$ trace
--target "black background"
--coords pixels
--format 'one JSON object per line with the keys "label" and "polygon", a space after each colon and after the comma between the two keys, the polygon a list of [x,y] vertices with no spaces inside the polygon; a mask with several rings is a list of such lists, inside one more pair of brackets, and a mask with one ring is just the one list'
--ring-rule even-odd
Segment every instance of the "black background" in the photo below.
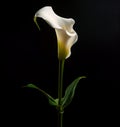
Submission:
{"label": "black background", "polygon": [[[1,3],[1,43],[1,49],[2,53],[1,62],[1,92],[2,96],[1,103],[3,107],[2,110],[2,118],[7,122],[3,123],[15,126],[34,125],[34,127],[41,126],[56,126],[57,122],[57,114],[54,108],[49,106],[46,98],[37,91],[21,87],[29,83],[33,83],[45,90],[53,96],[57,98],[57,76],[58,70],[57,47],[56,36],[54,30],[50,27],[42,20],[38,20],[41,27],[41,32],[37,29],[33,21],[33,17],[36,11],[42,7],[47,5],[52,6],[55,12],[62,17],[74,18],[76,22],[73,28],[77,31],[79,38],[76,44],[72,48],[72,53],[71,57],[67,59],[65,63],[64,84],[64,90],[70,82],[72,82],[76,77],[84,75],[88,78],[81,81],[77,88],[74,100],[66,110],[64,120],[65,126],[79,126],[96,125],[94,121],[97,121],[97,125],[103,124],[109,114],[110,119],[112,112],[115,116],[118,111],[119,91],[113,88],[120,88],[119,73],[120,69],[119,65],[120,63],[119,59],[120,50],[119,52],[120,32],[120,1],[95,0],[97,1],[89,0],[70,0],[72,1],[64,0],[65,1],[59,0],[54,1],[52,0],[35,0],[27,1],[19,0],[17,1],[5,1]],[[110,104],[114,104],[113,108]]]}

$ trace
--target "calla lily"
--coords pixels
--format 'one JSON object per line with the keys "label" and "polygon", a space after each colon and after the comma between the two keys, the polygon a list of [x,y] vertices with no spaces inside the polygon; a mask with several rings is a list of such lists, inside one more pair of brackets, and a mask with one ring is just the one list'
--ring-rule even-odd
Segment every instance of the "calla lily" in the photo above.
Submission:
{"label": "calla lily", "polygon": [[41,18],[47,22],[53,29],[54,27],[57,36],[58,48],[58,58],[59,60],[63,60],[67,58],[71,55],[71,48],[76,41],[77,41],[78,37],[77,33],[74,31],[73,26],[75,22],[74,19],[70,18],[65,18],[61,17],[56,14],[55,13],[52,8],[51,6],[47,6],[45,7],[44,7],[39,10],[35,13],[35,15],[34,19],[36,20],[37,17]]}

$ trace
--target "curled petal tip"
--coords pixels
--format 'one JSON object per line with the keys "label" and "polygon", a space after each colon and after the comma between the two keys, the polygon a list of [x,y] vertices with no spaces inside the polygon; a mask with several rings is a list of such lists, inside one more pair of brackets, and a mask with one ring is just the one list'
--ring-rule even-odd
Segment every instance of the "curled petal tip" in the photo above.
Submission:
{"label": "curled petal tip", "polygon": [[40,30],[40,28],[37,21],[37,17],[35,15],[33,19],[38,29]]}

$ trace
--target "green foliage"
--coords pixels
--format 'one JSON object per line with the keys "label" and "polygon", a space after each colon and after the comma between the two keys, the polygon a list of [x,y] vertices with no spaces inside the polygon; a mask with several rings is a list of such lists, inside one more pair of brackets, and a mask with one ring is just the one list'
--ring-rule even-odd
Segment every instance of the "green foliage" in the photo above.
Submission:
{"label": "green foliage", "polygon": [[58,105],[58,101],[59,100],[55,99],[43,90],[36,86],[37,85],[31,84],[29,84],[24,87],[27,87],[37,89],[39,91],[48,98],[49,103],[51,104],[49,105],[56,106]]}
{"label": "green foliage", "polygon": [[87,77],[83,76],[81,77],[79,77],[72,82],[66,89],[65,94],[62,100],[62,104],[63,108],[64,108],[70,104],[74,96],[75,92],[75,90],[79,81],[80,80]]}
{"label": "green foliage", "polygon": [[53,100],[49,99],[49,104],[56,107],[58,106],[58,99],[53,99],[55,100],[51,99]]}
{"label": "green foliage", "polygon": [[[86,78],[85,76],[81,76],[81,77],[76,78],[66,89],[64,97],[62,99],[62,103],[61,104],[62,108],[65,108],[66,107],[70,104],[73,99],[75,92],[75,88],[76,90],[77,85],[81,79]],[[59,98],[55,99],[47,93],[35,85],[33,84],[29,84],[24,87],[26,87],[33,88],[39,90],[42,94],[46,96],[48,100],[50,105],[57,107],[59,106],[58,103],[59,99],[57,99]]]}

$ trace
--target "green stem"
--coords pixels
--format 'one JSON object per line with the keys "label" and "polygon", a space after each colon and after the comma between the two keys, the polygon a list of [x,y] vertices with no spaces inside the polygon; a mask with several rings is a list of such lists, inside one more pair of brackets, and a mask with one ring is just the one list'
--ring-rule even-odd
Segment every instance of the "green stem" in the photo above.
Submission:
{"label": "green stem", "polygon": [[63,76],[64,68],[64,64],[65,60],[59,60],[59,67],[58,80],[58,101],[59,99],[58,106],[58,127],[62,127],[63,125],[63,111],[64,113],[63,108],[61,103],[62,99],[62,95],[63,83]]}

